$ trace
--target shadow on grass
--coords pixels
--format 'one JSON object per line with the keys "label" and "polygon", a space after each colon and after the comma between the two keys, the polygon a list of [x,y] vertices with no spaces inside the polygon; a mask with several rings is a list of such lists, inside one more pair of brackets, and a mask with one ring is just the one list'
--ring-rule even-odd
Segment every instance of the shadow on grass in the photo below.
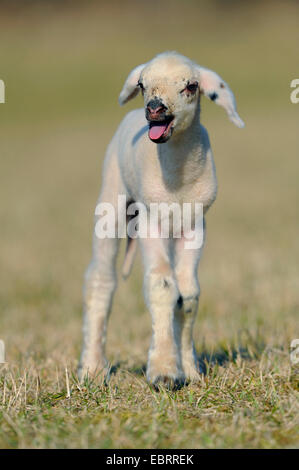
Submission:
{"label": "shadow on grass", "polygon": [[[217,365],[225,367],[230,363],[235,362],[238,357],[244,360],[254,360],[260,357],[266,346],[262,340],[252,346],[241,346],[234,348],[219,347],[216,351],[212,352],[204,350],[197,354],[197,365],[200,373],[206,375],[210,367],[216,366]],[[133,374],[139,376],[146,376],[146,363],[128,368],[124,367],[120,362],[111,367],[111,373],[116,373],[119,368],[121,367]]]}
{"label": "shadow on grass", "polygon": [[265,344],[261,343],[252,350],[252,348],[247,347],[229,348],[231,349],[224,348],[220,348],[212,353],[205,350],[198,354],[197,355],[197,365],[199,369],[200,373],[206,375],[209,368],[217,365],[225,367],[230,363],[234,363],[238,357],[245,360],[250,360],[257,359],[265,348]]}
{"label": "shadow on grass", "polygon": [[[210,372],[213,367],[218,366],[227,367],[230,363],[235,363],[239,358],[247,361],[256,360],[261,357],[266,348],[264,341],[259,336],[254,343],[252,336],[251,339],[246,346],[242,346],[232,347],[231,345],[219,346],[216,350],[212,352],[203,347],[201,352],[196,355],[198,371],[205,376]],[[135,365],[132,367],[128,367],[126,361],[118,361],[110,367],[108,374],[103,383],[104,386],[108,385],[109,377],[116,374],[120,369],[133,375],[145,378],[146,376],[146,363]],[[176,390],[188,384],[186,383],[180,383],[175,388],[171,387],[171,388]],[[159,387],[153,387],[159,392]],[[90,383],[94,383],[93,378]]]}

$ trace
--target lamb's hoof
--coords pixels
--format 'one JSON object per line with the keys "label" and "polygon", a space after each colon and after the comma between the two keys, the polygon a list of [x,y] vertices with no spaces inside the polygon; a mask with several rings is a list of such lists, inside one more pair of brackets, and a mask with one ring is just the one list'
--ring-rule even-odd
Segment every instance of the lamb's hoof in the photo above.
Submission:
{"label": "lamb's hoof", "polygon": [[161,375],[156,378],[152,384],[155,390],[159,391],[163,388],[167,390],[172,391],[178,390],[184,386],[185,382],[186,381],[182,378],[173,378],[165,375]]}

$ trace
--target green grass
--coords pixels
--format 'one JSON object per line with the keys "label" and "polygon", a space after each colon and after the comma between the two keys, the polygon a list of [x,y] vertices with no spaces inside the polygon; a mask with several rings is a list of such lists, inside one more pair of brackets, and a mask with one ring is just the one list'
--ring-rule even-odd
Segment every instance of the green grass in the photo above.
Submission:
{"label": "green grass", "polygon": [[107,388],[91,383],[79,384],[75,378],[70,377],[70,396],[67,398],[66,377],[60,370],[55,377],[54,364],[42,365],[40,372],[26,369],[21,376],[14,372],[12,377],[8,372],[3,381],[5,389],[5,406],[2,412],[1,441],[4,447],[61,447],[142,448],[253,447],[291,446],[296,444],[296,398],[289,379],[287,359],[281,351],[271,351],[258,360],[251,359],[244,361],[239,356],[235,362],[230,361],[223,367],[214,365],[209,368],[200,385],[187,387],[177,392],[162,391],[158,394],[150,389],[143,377],[135,370],[120,367]]}
{"label": "green grass", "polygon": [[[163,7],[156,5],[154,23],[147,21],[149,6],[138,2],[109,3],[109,7],[88,5],[83,8],[34,7],[23,12],[2,12],[0,22],[0,78],[6,82],[6,105],[0,105],[0,227],[0,338],[5,340],[7,364],[0,366],[0,448],[129,448],[298,447],[299,424],[298,371],[290,364],[289,349],[291,340],[299,337],[298,324],[299,297],[298,246],[298,106],[290,103],[290,80],[297,78],[298,7],[293,3],[236,7],[234,3],[224,9],[212,2],[191,1],[182,11],[181,2],[163,2]],[[166,49],[175,49],[216,70],[229,82],[236,94],[240,114],[247,124],[244,130],[237,129],[228,121],[223,111],[206,100],[202,103],[202,121],[208,128],[215,156],[219,185],[218,199],[207,215],[207,242],[200,268],[201,296],[195,331],[195,340],[203,372],[202,383],[174,392],[153,392],[146,382],[143,371],[151,334],[150,317],[143,302],[141,265],[139,258],[128,281],[120,281],[109,325],[107,354],[115,368],[107,388],[93,383],[78,384],[76,370],[81,343],[81,298],[83,274],[91,253],[93,211],[100,187],[101,167],[105,149],[121,118],[131,108],[143,105],[140,97],[124,109],[117,107],[117,95],[130,69]]]}

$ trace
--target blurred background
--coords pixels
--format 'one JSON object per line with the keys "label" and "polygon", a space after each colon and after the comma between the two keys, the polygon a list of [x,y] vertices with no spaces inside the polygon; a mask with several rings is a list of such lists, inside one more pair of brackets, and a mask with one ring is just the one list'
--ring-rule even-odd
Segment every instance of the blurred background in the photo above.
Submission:
{"label": "blurred background", "polygon": [[[141,96],[120,109],[117,99],[123,83],[132,68],[165,50],[175,50],[216,71],[229,83],[236,96],[239,114],[247,125],[242,131],[231,124],[222,109],[203,99],[201,120],[208,130],[214,152],[219,183],[218,199],[207,215],[207,242],[200,268],[201,298],[195,336],[198,351],[213,351],[222,347],[233,348],[240,343],[259,350],[270,345],[288,349],[291,339],[298,337],[299,278],[298,267],[298,169],[298,128],[299,106],[290,102],[290,81],[299,77],[298,49],[299,33],[299,3],[294,1],[155,1],[40,1],[0,1],[0,77],[6,84],[6,103],[0,105],[0,257],[1,271],[0,294],[0,337],[5,340],[8,360],[11,364],[35,360],[36,367],[64,363],[76,366],[81,343],[81,296],[84,271],[90,259],[94,209],[100,188],[102,164],[106,148],[122,117],[131,109],[142,106]],[[141,266],[138,258],[129,281],[120,281],[113,308],[108,338],[108,355],[111,360],[138,366],[145,361],[151,333],[150,318],[143,303]]]}

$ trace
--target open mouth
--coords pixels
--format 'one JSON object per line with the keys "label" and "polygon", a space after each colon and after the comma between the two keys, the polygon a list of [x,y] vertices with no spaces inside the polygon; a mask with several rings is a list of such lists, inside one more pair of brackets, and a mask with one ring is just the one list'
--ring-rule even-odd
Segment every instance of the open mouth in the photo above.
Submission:
{"label": "open mouth", "polygon": [[149,131],[148,133],[149,137],[153,142],[158,143],[163,143],[167,141],[170,137],[172,133],[173,127],[172,125],[174,118],[173,116],[169,116],[165,119],[160,121],[149,121]]}

